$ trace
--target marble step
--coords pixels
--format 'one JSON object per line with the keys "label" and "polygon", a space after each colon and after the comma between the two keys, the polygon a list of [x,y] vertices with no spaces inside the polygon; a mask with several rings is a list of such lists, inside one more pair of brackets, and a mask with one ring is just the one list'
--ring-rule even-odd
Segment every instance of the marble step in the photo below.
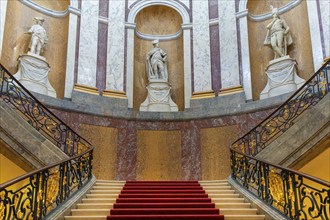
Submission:
{"label": "marble step", "polygon": [[105,216],[110,215],[110,209],[73,209],[71,210],[72,216]]}
{"label": "marble step", "polygon": [[113,203],[79,203],[81,204],[77,204],[77,208],[80,209],[109,209],[109,210],[113,208]]}
{"label": "marble step", "polygon": [[226,215],[224,216],[231,215],[257,215],[257,212],[258,210],[254,208],[221,208],[220,211],[220,213]]}
{"label": "marble step", "polygon": [[82,199],[82,202],[85,203],[108,203],[106,204],[111,203],[115,203],[116,201],[116,199],[114,198],[108,198],[110,199],[102,198],[97,199],[95,198],[86,198]]}
{"label": "marble step", "polygon": [[225,220],[265,220],[265,216],[263,215],[225,215]]}
{"label": "marble step", "polygon": [[107,217],[105,216],[65,216],[65,220],[107,220]]}
{"label": "marble step", "polygon": [[238,194],[208,194],[208,197],[211,198],[216,198],[214,199],[219,198],[238,198],[241,196]]}
{"label": "marble step", "polygon": [[215,203],[244,203],[244,198],[212,198],[212,202]]}

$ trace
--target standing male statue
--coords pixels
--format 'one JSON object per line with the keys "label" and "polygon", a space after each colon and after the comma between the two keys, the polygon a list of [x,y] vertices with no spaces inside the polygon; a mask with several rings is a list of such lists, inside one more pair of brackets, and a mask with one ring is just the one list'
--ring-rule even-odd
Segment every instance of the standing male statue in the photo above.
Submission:
{"label": "standing male statue", "polygon": [[154,48],[151,49],[148,53],[146,59],[146,67],[148,79],[164,79],[168,82],[167,62],[167,54],[160,48],[159,47],[159,40],[157,39],[152,42]]}
{"label": "standing male statue", "polygon": [[271,23],[267,25],[267,29],[268,29],[266,37],[264,43],[264,45],[271,46],[274,52],[274,59],[276,59],[287,55],[287,46],[291,45],[292,43],[292,39],[290,35],[288,34],[289,30],[289,28],[284,19],[280,18],[278,14],[278,8],[275,8],[271,5],[270,7],[272,11],[272,13],[273,19]]}
{"label": "standing male statue", "polygon": [[31,38],[30,47],[30,52],[34,54],[40,55],[41,51],[46,43],[47,43],[48,39],[46,31],[42,26],[44,21],[44,18],[38,17],[33,18],[36,20],[36,24],[31,27],[28,32],[28,33],[32,34]]}

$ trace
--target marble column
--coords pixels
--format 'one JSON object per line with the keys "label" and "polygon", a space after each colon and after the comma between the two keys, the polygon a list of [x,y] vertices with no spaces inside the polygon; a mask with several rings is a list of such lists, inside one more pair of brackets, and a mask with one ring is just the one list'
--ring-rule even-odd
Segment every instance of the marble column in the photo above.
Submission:
{"label": "marble column", "polygon": [[243,85],[244,93],[245,91],[246,100],[252,100],[252,84],[251,80],[250,61],[249,45],[248,32],[248,23],[247,19],[248,11],[246,10],[242,12],[241,13],[241,17],[239,18],[240,36],[241,42],[239,42],[241,45],[241,57],[240,57],[242,65]]}
{"label": "marble column", "polygon": [[112,0],[109,4],[109,12],[108,16],[109,20],[108,27],[108,33],[107,64],[106,85],[106,89],[109,90],[120,91],[124,91],[124,60],[125,32],[125,8],[122,2],[116,0]]}
{"label": "marble column", "polygon": [[0,57],[1,59],[2,45],[4,33],[4,29],[6,16],[7,4],[7,0],[1,0],[0,3]]}
{"label": "marble column", "polygon": [[313,56],[314,70],[317,71],[321,66],[323,62],[322,42],[321,39],[320,25],[318,17],[318,12],[317,7],[318,1],[306,1],[308,10],[309,28],[310,28],[311,38],[312,50]]}
{"label": "marble column", "polygon": [[96,88],[96,74],[97,54],[98,32],[98,23],[99,5],[99,1],[82,1],[81,10],[81,16],[80,35],[78,65],[78,70],[77,83],[84,86],[92,87]]}
{"label": "marble column", "polygon": [[209,14],[208,9],[209,11],[208,1],[192,1],[193,23],[193,46],[194,68],[194,92],[198,92],[211,91],[212,89],[211,64],[210,45],[209,18]]}
{"label": "marble column", "polygon": [[[67,98],[71,98],[72,93],[74,86],[74,79],[75,59],[76,50],[77,30],[77,23],[78,19],[77,15],[70,13],[69,16],[69,24],[68,39],[67,52],[66,71],[65,88],[65,92],[64,97]],[[77,7],[78,6],[76,0],[72,3],[76,3],[75,7]]]}
{"label": "marble column", "polygon": [[185,108],[190,108],[190,102],[192,94],[191,81],[191,39],[190,41],[191,29],[190,31],[191,26],[183,26],[183,37],[184,57],[184,86],[185,104]]}
{"label": "marble column", "polygon": [[235,9],[235,0],[228,0],[224,1],[222,0],[218,0],[219,10],[219,15],[220,49],[221,81],[222,89],[240,86],[239,73],[238,53],[237,42],[236,18]]}
{"label": "marble column", "polygon": [[126,70],[126,93],[128,101],[128,108],[133,108],[133,93],[134,87],[133,89],[134,73],[134,33],[136,25],[134,24],[126,24],[127,36],[127,52],[126,63],[127,61]]}

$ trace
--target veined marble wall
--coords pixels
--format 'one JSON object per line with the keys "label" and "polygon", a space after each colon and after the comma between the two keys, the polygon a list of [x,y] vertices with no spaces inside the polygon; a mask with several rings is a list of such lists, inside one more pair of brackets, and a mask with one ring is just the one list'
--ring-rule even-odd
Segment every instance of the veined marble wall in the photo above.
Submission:
{"label": "veined marble wall", "polygon": [[226,179],[230,173],[230,160],[229,145],[239,137],[244,134],[268,115],[273,110],[260,111],[252,113],[245,113],[240,115],[220,116],[214,118],[182,121],[157,121],[129,120],[103,116],[95,116],[81,112],[66,111],[57,109],[51,109],[55,114],[95,146],[93,165],[95,169],[93,172],[96,177],[100,179],[131,180],[203,180]]}
{"label": "veined marble wall", "polygon": [[[282,14],[290,24],[291,31],[295,35],[294,44],[289,50],[290,55],[298,60],[298,65],[301,69],[301,76],[306,79],[320,66],[324,58],[329,56],[330,52],[329,8],[329,1],[317,0],[313,1],[297,0],[266,1],[268,6],[258,7],[259,11],[247,6],[261,2],[262,6],[266,2],[251,0],[212,0],[208,1],[200,0],[130,0],[112,1],[97,0],[93,1],[72,1],[67,13],[62,11],[69,6],[64,6],[62,1],[15,1],[16,9],[4,17],[4,11],[13,4],[8,1],[1,1],[1,14],[0,29],[4,35],[1,39],[2,51],[1,62],[9,67],[10,71],[15,72],[17,53],[28,46],[23,42],[27,38],[11,34],[22,29],[24,25],[29,26],[25,21],[32,20],[34,15],[47,16],[53,21],[52,25],[66,23],[70,29],[66,31],[63,24],[61,28],[52,27],[49,34],[53,41],[49,41],[47,48],[53,48],[49,61],[56,74],[50,73],[50,80],[60,98],[71,98],[71,93],[75,84],[80,84],[86,87],[86,92],[94,89],[94,93],[102,95],[104,90],[119,94],[121,98],[127,98],[129,108],[133,108],[134,96],[134,52],[136,32],[135,28],[136,22],[134,16],[146,7],[161,5],[176,10],[182,19],[183,63],[183,71],[184,79],[181,85],[184,92],[184,98],[182,110],[190,107],[190,102],[193,92],[207,93],[213,90],[216,96],[221,91],[243,86],[247,100],[257,99],[260,88],[264,87],[265,79],[263,72],[270,56],[269,50],[259,44],[263,41],[265,30],[259,25],[265,23],[268,18],[258,21],[253,21],[251,14],[261,18],[263,13],[269,13],[268,5],[272,3],[284,8]],[[59,34],[53,33],[57,30],[65,30]],[[26,19],[22,20],[18,14],[23,14]],[[301,19],[296,19],[297,12],[301,15]],[[8,24],[8,31],[2,31]],[[14,20],[16,25],[10,25]]]}

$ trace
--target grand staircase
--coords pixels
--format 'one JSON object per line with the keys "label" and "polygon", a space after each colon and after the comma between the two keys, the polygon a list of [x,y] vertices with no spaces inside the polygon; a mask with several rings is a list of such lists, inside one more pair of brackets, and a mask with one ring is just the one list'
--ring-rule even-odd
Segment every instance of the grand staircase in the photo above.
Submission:
{"label": "grand staircase", "polygon": [[65,219],[70,220],[86,219],[91,220],[143,220],[147,219],[208,220],[264,220],[266,216],[257,214],[257,209],[253,208],[251,204],[246,202],[233,188],[226,180],[212,181],[125,181],[114,181],[98,180],[80,204],[78,204],[76,209],[71,210],[71,216],[66,216]]}

